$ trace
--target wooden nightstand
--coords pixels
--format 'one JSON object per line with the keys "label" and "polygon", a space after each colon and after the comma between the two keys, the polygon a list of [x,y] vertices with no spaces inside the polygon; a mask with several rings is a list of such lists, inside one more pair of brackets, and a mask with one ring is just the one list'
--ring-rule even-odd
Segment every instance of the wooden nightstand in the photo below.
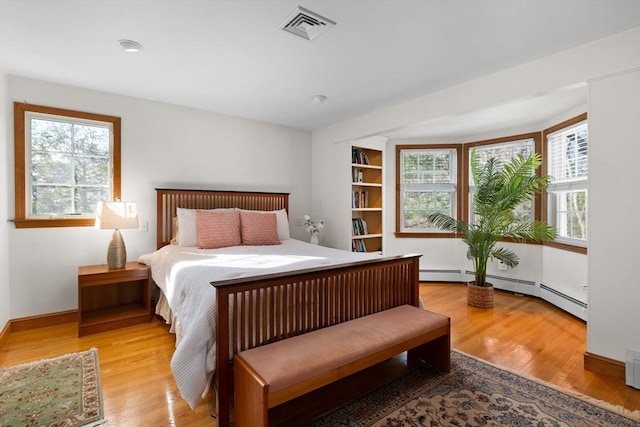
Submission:
{"label": "wooden nightstand", "polygon": [[135,262],[130,262],[122,269],[109,270],[106,264],[78,267],[78,336],[104,331],[151,321],[151,309],[150,286],[151,282],[149,266]]}

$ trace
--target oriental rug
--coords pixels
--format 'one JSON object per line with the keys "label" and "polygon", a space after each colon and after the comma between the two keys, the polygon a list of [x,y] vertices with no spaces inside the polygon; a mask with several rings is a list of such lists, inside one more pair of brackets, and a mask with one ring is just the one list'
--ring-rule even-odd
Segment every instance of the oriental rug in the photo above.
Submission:
{"label": "oriental rug", "polygon": [[94,348],[84,352],[68,354],[58,357],[0,369],[0,427],[44,426],[63,427],[94,426],[103,422],[104,415],[98,357],[98,351]]}
{"label": "oriental rug", "polygon": [[463,353],[453,350],[452,355],[452,369],[448,374],[430,366],[424,366],[411,371],[400,378],[367,395],[309,423],[309,427],[349,426],[353,427],[388,426],[439,426],[478,427],[482,426],[585,427],[640,426],[640,413],[629,411],[573,393],[560,390],[554,386],[520,376]]}

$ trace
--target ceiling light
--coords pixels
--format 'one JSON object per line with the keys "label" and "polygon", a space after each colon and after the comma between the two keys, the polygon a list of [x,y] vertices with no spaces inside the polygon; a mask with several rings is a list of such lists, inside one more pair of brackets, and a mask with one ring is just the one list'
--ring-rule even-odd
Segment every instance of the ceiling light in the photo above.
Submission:
{"label": "ceiling light", "polygon": [[143,46],[139,43],[135,41],[124,39],[120,39],[119,42],[120,45],[125,51],[130,52],[137,52],[143,49]]}
{"label": "ceiling light", "polygon": [[323,95],[316,95],[312,97],[313,101],[314,101],[317,103],[322,103],[326,101],[328,99],[327,96]]}

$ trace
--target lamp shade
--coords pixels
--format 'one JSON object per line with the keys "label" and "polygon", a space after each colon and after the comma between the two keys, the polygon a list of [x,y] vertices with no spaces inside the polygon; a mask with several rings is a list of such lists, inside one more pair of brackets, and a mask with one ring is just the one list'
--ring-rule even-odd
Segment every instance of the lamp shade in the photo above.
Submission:
{"label": "lamp shade", "polygon": [[111,202],[99,202],[96,216],[95,227],[101,229],[118,229],[139,228],[139,222],[136,202],[109,201]]}

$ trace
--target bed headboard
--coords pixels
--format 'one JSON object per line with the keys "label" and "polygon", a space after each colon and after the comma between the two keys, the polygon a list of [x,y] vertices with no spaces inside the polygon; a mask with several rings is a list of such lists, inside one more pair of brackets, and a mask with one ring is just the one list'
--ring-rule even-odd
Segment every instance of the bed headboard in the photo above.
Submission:
{"label": "bed headboard", "polygon": [[252,192],[244,191],[189,190],[171,189],[156,189],[157,195],[157,249],[169,244],[174,232],[174,219],[177,214],[177,208],[198,209],[233,208],[238,208],[250,210],[275,210],[286,209],[288,214],[288,203],[289,193]]}

